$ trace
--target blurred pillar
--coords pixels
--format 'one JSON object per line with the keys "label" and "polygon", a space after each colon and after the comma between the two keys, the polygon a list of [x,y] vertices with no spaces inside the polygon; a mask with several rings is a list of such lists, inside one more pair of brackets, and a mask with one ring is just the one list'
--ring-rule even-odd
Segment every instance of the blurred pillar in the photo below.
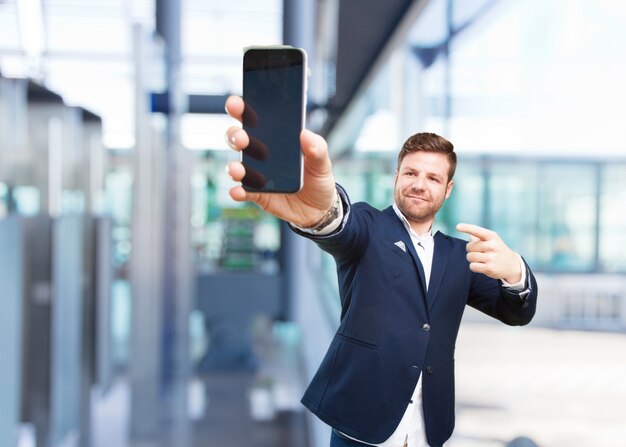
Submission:
{"label": "blurred pillar", "polygon": [[[297,236],[289,228],[285,222],[281,222],[281,245],[280,260],[282,276],[281,311],[280,318],[294,321],[296,313],[293,304],[301,295],[302,276],[310,273],[306,252],[306,245],[312,243],[305,239]],[[315,10],[316,4],[315,0],[283,0],[283,44],[306,49],[309,61],[314,56],[314,35],[316,11]]]}
{"label": "blurred pillar", "polygon": [[187,98],[182,89],[181,1],[156,0],[156,28],[165,45],[166,81],[168,102],[165,181],[164,216],[166,230],[163,234],[164,260],[162,273],[164,293],[163,336],[163,388],[168,420],[172,421],[171,434],[173,438],[172,445],[183,447],[189,444],[190,427],[187,415],[187,388],[191,373],[189,349],[189,318],[192,306],[194,272],[191,260],[191,241],[190,226],[191,204],[191,153],[181,145],[180,126],[181,115],[187,110]]}
{"label": "blurred pillar", "polygon": [[158,435],[161,425],[160,403],[161,333],[162,303],[161,268],[163,255],[160,242],[163,222],[161,203],[163,191],[160,175],[163,153],[156,147],[151,135],[147,94],[147,75],[148,57],[151,42],[140,25],[133,28],[135,69],[135,137],[132,234],[132,254],[130,271],[132,292],[131,353],[129,361],[129,370],[131,390],[130,433],[131,438],[153,439]]}
{"label": "blurred pillar", "polygon": [[303,48],[307,51],[309,57],[313,56],[315,33],[316,2],[313,0],[283,0],[283,43],[287,45]]}
{"label": "blurred pillar", "polygon": [[0,446],[13,446],[17,445],[21,406],[20,398],[22,373],[21,369],[23,344],[22,339],[22,306],[24,282],[22,251],[21,241],[23,236],[19,220],[15,216],[0,220],[0,283],[2,287],[2,312],[0,312],[0,351],[3,357],[3,366],[0,370],[0,394],[2,398],[0,402]]}

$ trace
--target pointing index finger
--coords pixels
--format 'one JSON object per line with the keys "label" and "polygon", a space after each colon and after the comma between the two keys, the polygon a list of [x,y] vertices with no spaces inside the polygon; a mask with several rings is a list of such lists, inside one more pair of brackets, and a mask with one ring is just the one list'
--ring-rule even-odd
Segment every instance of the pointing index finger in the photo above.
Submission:
{"label": "pointing index finger", "polygon": [[459,223],[456,227],[456,230],[470,235],[481,240],[489,240],[492,236],[492,231],[477,225],[463,223]]}

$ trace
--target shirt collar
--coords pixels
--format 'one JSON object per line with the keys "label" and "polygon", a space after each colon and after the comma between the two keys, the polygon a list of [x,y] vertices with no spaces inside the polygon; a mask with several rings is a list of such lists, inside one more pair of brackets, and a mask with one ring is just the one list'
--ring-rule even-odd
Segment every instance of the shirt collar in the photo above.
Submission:
{"label": "shirt collar", "polygon": [[413,230],[408,220],[400,210],[394,200],[393,207],[394,211],[403,224],[407,230],[412,236],[417,238],[420,242],[428,242],[433,240],[432,230],[432,226],[425,234],[419,235]]}

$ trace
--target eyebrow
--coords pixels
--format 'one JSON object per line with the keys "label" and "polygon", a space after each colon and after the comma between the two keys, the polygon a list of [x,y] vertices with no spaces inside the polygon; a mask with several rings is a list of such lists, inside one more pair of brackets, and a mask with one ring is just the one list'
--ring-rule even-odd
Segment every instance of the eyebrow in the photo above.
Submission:
{"label": "eyebrow", "polygon": [[417,169],[407,166],[406,166],[400,171],[403,173],[409,172],[418,173],[423,172],[428,176],[432,176],[436,177],[440,180],[443,180],[444,178],[443,176],[439,174],[434,172],[424,171],[420,171]]}

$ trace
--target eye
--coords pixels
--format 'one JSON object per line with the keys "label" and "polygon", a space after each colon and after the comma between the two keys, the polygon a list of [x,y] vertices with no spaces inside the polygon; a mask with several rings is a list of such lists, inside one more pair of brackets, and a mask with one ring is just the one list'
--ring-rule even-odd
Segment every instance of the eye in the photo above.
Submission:
{"label": "eye", "polygon": [[441,183],[440,179],[437,177],[432,176],[428,179],[431,181],[437,183]]}

